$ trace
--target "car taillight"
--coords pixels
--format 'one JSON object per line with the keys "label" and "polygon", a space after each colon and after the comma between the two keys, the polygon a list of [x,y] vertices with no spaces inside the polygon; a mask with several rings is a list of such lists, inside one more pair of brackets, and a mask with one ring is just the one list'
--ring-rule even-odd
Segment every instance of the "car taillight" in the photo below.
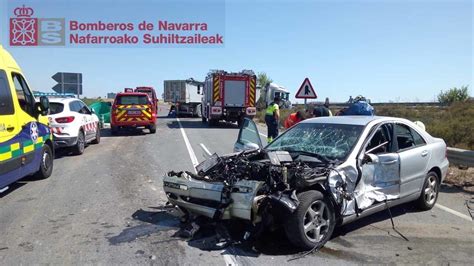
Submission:
{"label": "car taillight", "polygon": [[58,123],[70,123],[74,121],[75,117],[73,116],[67,116],[69,117],[65,117],[55,118],[55,121]]}

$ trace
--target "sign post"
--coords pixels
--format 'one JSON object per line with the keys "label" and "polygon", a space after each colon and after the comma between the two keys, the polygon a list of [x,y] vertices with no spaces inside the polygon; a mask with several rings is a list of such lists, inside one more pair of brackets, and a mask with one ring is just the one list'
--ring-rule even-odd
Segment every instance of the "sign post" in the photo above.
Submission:
{"label": "sign post", "polygon": [[316,99],[317,97],[317,95],[309,79],[307,78],[305,78],[298,91],[295,96],[295,98],[301,99],[305,99],[304,100],[305,111],[307,108],[307,99]]}

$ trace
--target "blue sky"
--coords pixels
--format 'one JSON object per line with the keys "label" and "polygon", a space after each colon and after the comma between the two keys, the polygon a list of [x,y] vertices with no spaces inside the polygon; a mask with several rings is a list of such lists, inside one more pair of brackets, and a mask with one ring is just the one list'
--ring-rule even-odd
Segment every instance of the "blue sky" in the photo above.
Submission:
{"label": "blue sky", "polygon": [[137,19],[139,11],[151,19],[164,17],[169,20],[193,21],[198,20],[208,22],[216,31],[224,33],[225,46],[217,48],[16,48],[8,46],[7,4],[3,1],[2,45],[11,52],[25,72],[31,86],[36,90],[48,91],[56,84],[50,77],[58,71],[83,73],[84,90],[85,96],[104,96],[108,92],[120,91],[124,88],[150,84],[161,91],[164,79],[182,79],[192,77],[202,81],[209,69],[239,70],[252,69],[257,72],[265,72],[277,83],[288,88],[294,94],[305,77],[309,77],[321,100],[328,96],[333,101],[343,101],[360,93],[374,101],[432,101],[441,90],[456,86],[470,85],[472,94],[473,64],[472,43],[473,6],[472,1],[263,1],[229,1],[205,1],[201,4],[176,6],[166,9],[166,15],[137,4],[133,9],[124,1],[113,1],[113,7],[95,8],[92,1],[70,9],[59,1],[10,1],[14,6],[32,2],[46,17],[72,17],[97,21]]}

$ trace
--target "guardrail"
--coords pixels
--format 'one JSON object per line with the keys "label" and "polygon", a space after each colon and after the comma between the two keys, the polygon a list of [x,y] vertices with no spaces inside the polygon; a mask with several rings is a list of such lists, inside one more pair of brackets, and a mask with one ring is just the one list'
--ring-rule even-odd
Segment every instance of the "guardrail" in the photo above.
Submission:
{"label": "guardrail", "polygon": [[448,159],[450,163],[456,165],[461,166],[474,167],[474,151],[448,147],[447,152]]}

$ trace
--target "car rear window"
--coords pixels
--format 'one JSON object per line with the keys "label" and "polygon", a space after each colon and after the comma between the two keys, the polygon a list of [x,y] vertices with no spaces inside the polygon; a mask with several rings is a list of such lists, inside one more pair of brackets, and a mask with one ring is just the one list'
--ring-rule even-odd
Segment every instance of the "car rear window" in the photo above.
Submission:
{"label": "car rear window", "polygon": [[64,105],[61,103],[50,103],[50,112],[51,116],[53,114],[57,114],[63,112],[64,108]]}
{"label": "car rear window", "polygon": [[146,96],[143,96],[132,95],[128,96],[119,96],[117,99],[116,104],[124,105],[131,104],[142,104],[140,105],[148,104],[148,101]]}

